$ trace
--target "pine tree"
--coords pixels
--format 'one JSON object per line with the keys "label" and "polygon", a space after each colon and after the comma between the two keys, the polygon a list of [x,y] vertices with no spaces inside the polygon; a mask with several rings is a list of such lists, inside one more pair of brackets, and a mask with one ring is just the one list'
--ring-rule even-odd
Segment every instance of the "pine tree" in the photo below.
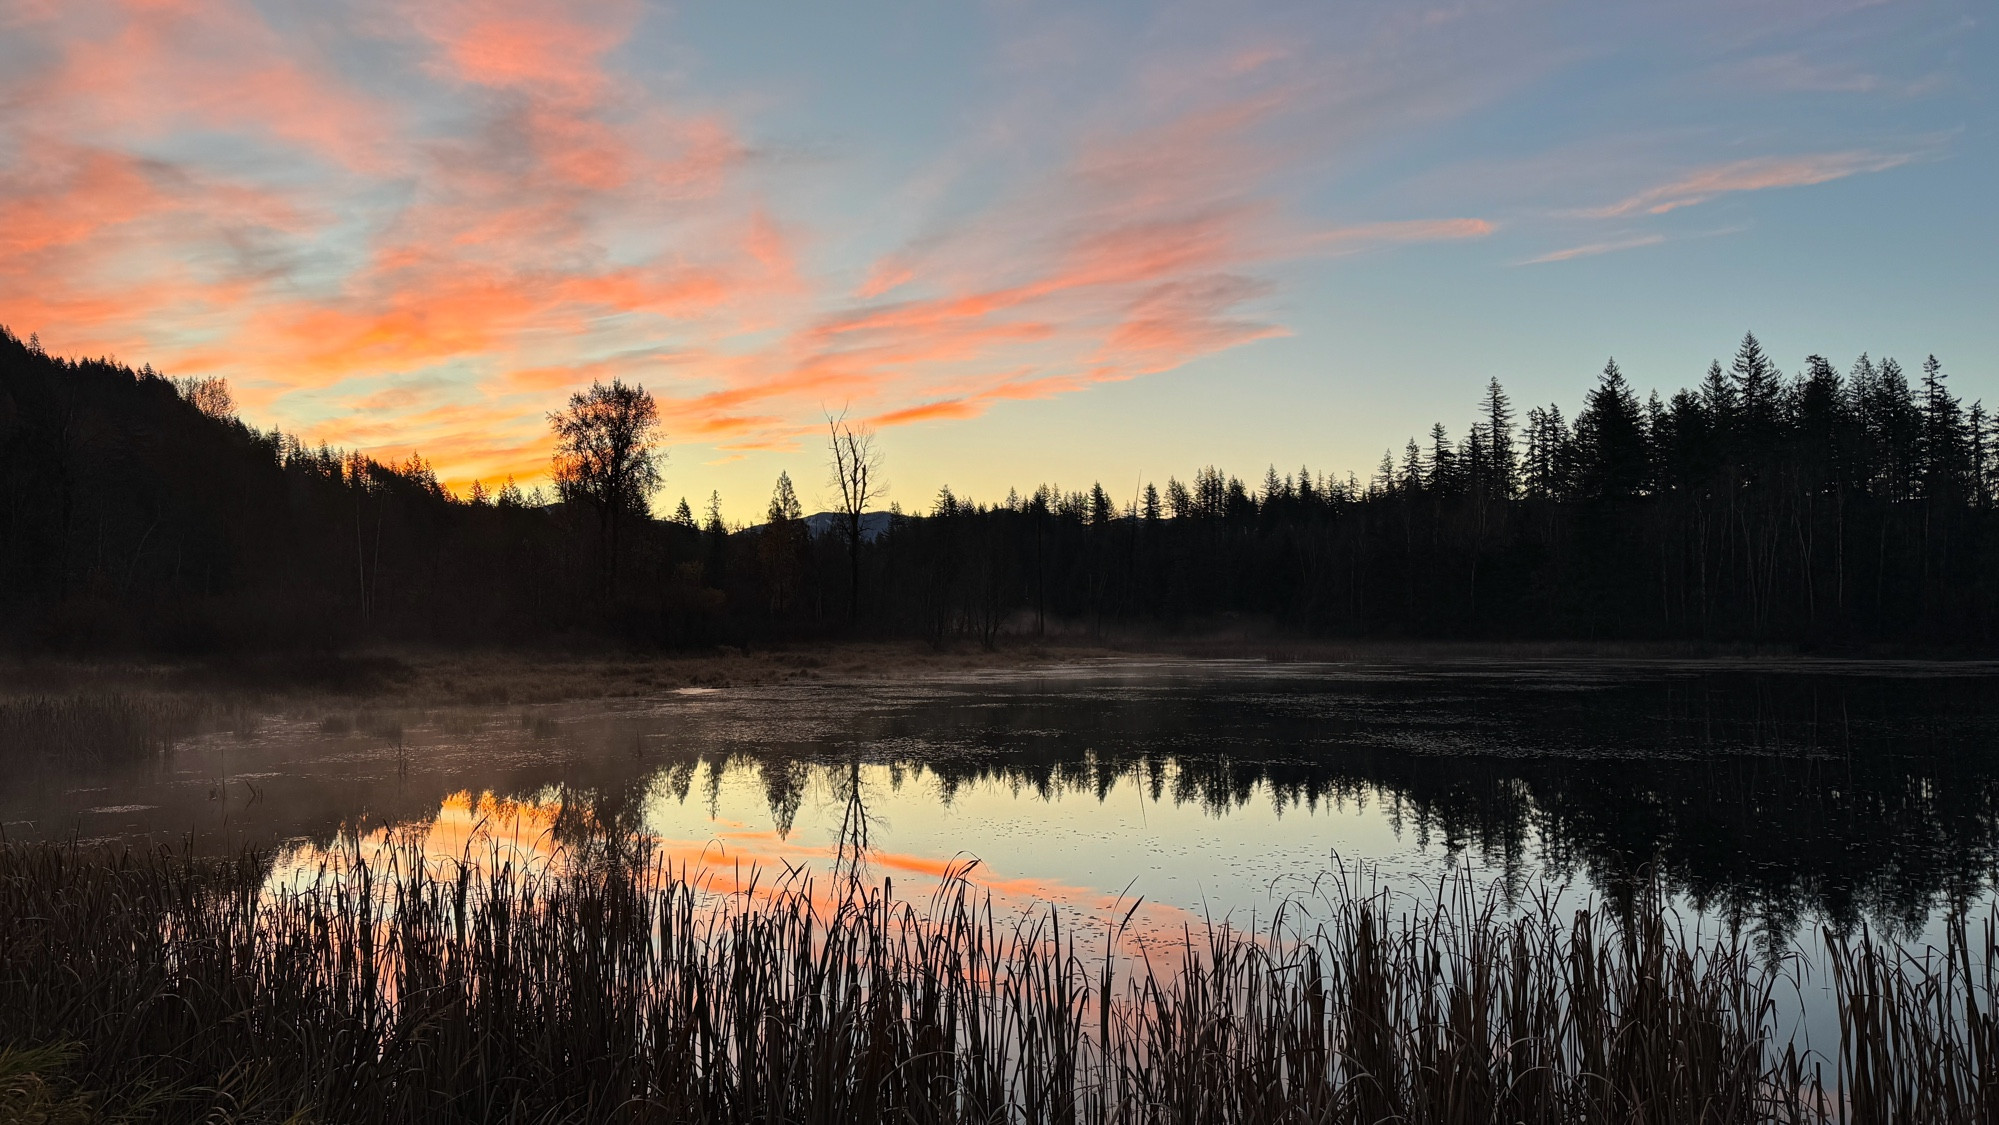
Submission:
{"label": "pine tree", "polygon": [[1490,495],[1503,499],[1511,499],[1519,490],[1519,470],[1513,438],[1514,418],[1510,402],[1496,376],[1489,382],[1482,406],[1488,446],[1488,468],[1486,488]]}
{"label": "pine tree", "polygon": [[767,523],[778,524],[802,518],[802,506],[796,495],[794,487],[788,476],[788,472],[781,472],[775,484],[773,495],[767,510]]}
{"label": "pine tree", "polygon": [[1747,333],[1738,349],[1731,371],[1739,420],[1740,452],[1747,463],[1761,466],[1774,458],[1778,424],[1779,373],[1752,333]]}
{"label": "pine tree", "polygon": [[1430,434],[1430,450],[1424,476],[1425,483],[1430,490],[1440,494],[1454,490],[1457,485],[1455,455],[1443,424],[1439,422],[1433,424]]}
{"label": "pine tree", "polygon": [[1649,456],[1645,422],[1639,403],[1613,358],[1606,364],[1598,384],[1585,398],[1585,406],[1576,423],[1582,467],[1582,484],[1586,494],[1605,499],[1622,499],[1637,495],[1645,486]]}
{"label": "pine tree", "polygon": [[1412,436],[1406,445],[1401,477],[1399,484],[1404,491],[1415,492],[1422,488],[1424,480],[1424,470],[1421,450]]}
{"label": "pine tree", "polygon": [[1705,374],[1699,391],[1701,402],[1707,415],[1711,432],[1724,440],[1733,432],[1737,410],[1737,397],[1735,388],[1717,360],[1711,362]]}
{"label": "pine tree", "polygon": [[1966,477],[1966,446],[1961,406],[1945,387],[1946,375],[1936,357],[1930,354],[1923,365],[1922,443],[1920,452],[1925,495],[1942,497],[1960,494]]}
{"label": "pine tree", "polygon": [[1990,424],[1981,400],[1974,402],[1968,414],[1967,425],[1969,444],[1971,476],[1975,501],[1981,507],[1991,507],[1994,490],[1992,447],[1992,436],[1989,432]]}

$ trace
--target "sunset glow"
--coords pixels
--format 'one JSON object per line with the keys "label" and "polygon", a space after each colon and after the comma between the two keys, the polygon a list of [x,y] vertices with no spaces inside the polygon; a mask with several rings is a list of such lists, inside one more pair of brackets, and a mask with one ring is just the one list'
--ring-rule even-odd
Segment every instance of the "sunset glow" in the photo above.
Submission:
{"label": "sunset glow", "polygon": [[[894,499],[921,508],[942,483],[992,499],[1050,472],[1122,481],[1219,462],[1249,476],[1268,460],[1366,472],[1381,430],[1418,432],[1442,401],[1465,408],[1496,374],[1526,403],[1573,394],[1613,350],[1640,387],[1690,382],[1711,343],[1754,327],[1789,368],[1807,347],[1895,350],[1906,335],[1948,355],[1962,395],[1994,397],[1994,223],[1972,189],[1992,172],[1990,28],[1964,0],[1858,5],[1676,3],[1622,15],[1578,5],[1143,6],[1006,4],[944,11],[875,4],[817,13],[608,0],[290,3],[247,0],[3,0],[0,25],[0,323],[63,354],[110,354],[176,375],[227,377],[246,420],[390,459],[420,451],[450,486],[546,479],[547,412],[594,379],[640,381],[658,398],[671,452],[663,500],[720,489],[731,519],[754,520],[780,468],[801,481],[815,509],[824,412],[844,409],[882,429]],[[1895,236],[1847,237],[1863,221]]]}

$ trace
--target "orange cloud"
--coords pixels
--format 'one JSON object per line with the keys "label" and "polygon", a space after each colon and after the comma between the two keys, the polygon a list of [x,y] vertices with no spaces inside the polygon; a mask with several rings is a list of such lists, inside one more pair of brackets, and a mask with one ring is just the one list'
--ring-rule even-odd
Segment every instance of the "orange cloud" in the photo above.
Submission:
{"label": "orange cloud", "polygon": [[[561,875],[574,855],[557,834],[566,816],[588,823],[590,807],[567,807],[560,801],[522,800],[466,791],[446,796],[429,820],[353,832],[326,848],[302,843],[276,858],[267,886],[302,890],[320,877],[352,873],[357,862],[376,872],[393,863],[416,859],[433,872],[449,872],[460,862],[478,870],[493,862],[510,864],[523,874]],[[951,879],[962,878],[975,894],[989,897],[1001,918],[1032,918],[1055,906],[1073,912],[1078,921],[1100,928],[1122,917],[1131,923],[1121,955],[1143,957],[1145,937],[1173,941],[1189,930],[1200,931],[1204,924],[1185,909],[1148,901],[1130,905],[1115,892],[1024,874],[1004,874],[962,855],[940,856],[884,850],[867,851],[863,870],[869,881],[892,877],[901,900],[919,906]],[[653,837],[651,856],[659,871],[705,895],[734,897],[739,901],[717,905],[743,907],[771,901],[789,887],[803,890],[801,883],[780,880],[779,873],[800,872],[812,875],[811,904],[828,915],[844,902],[836,848],[722,822],[706,839]]]}
{"label": "orange cloud", "polygon": [[869,423],[878,426],[891,426],[931,420],[961,418],[974,416],[981,412],[981,408],[977,403],[960,398],[941,400],[884,412],[868,419]]}
{"label": "orange cloud", "polygon": [[332,9],[310,37],[274,25],[246,0],[164,3],[78,0],[9,27],[36,42],[32,72],[0,76],[0,149],[36,154],[0,170],[0,317],[62,350],[117,353],[183,374],[227,374],[259,421],[387,457],[421,449],[451,482],[541,471],[546,462],[545,414],[567,390],[604,377],[644,382],[658,396],[671,438],[738,450],[787,447],[813,428],[823,404],[847,402],[882,426],[969,417],[997,401],[1055,395],[1173,367],[1285,331],[1258,310],[1271,291],[1264,268],[1286,258],[1489,233],[1476,218],[1379,223],[1313,233],[1273,201],[1267,181],[1295,156],[1270,124],[1295,110],[1294,94],[1267,84],[1281,56],[1264,48],[1217,56],[1215,87],[1078,134],[1054,167],[997,181],[981,209],[955,213],[856,269],[828,268],[842,232],[775,213],[760,182],[775,169],[724,115],[676,103],[618,69],[615,60],[645,15],[636,1],[404,0],[346,21]]}

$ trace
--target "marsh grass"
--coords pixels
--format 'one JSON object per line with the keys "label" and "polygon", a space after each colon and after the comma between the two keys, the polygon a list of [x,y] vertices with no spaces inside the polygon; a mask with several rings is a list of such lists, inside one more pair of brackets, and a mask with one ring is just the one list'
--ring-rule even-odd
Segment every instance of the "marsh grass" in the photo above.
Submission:
{"label": "marsh grass", "polygon": [[1831,946],[1841,1041],[1812,1048],[1775,1033],[1777,996],[1804,987],[1798,965],[1725,938],[1689,936],[1657,902],[1626,917],[1541,903],[1508,916],[1461,884],[1422,904],[1345,891],[1252,935],[1221,926],[1138,944],[1068,927],[1057,913],[1004,920],[961,872],[921,903],[851,879],[829,892],[802,874],[743,893],[713,895],[627,839],[524,865],[502,855],[439,866],[406,847],[275,878],[267,861],[13,845],[0,853],[0,1034],[22,1045],[77,1043],[62,1080],[160,1120],[791,1122],[1864,1122],[1999,1121],[1992,1071],[1994,941],[1990,924],[1925,959],[1866,939]]}
{"label": "marsh grass", "polygon": [[119,694],[114,693],[0,697],[0,762],[38,759],[70,763],[109,764],[143,761],[171,749],[175,740],[197,732],[216,717],[217,704],[195,697],[173,694]]}

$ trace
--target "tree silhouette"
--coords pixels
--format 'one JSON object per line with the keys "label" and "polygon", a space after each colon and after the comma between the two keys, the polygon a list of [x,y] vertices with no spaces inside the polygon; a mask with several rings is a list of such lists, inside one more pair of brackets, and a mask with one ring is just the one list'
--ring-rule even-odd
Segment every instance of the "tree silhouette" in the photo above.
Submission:
{"label": "tree silhouette", "polygon": [[1613,358],[1605,366],[1597,386],[1586,396],[1583,411],[1577,415],[1576,433],[1581,473],[1580,485],[1585,496],[1602,499],[1627,499],[1636,495],[1645,485],[1648,456],[1645,420],[1635,396]]}
{"label": "tree silhouette", "polygon": [[492,644],[604,631],[638,643],[705,645],[826,636],[837,628],[992,644],[1006,629],[1201,632],[1232,621],[1259,619],[1288,634],[1339,636],[1763,640],[1829,649],[1889,642],[1987,652],[1999,647],[1999,451],[1986,407],[1959,402],[1941,359],[1926,359],[1915,383],[1893,359],[1863,354],[1844,371],[1818,353],[1787,374],[1751,338],[1678,391],[1641,394],[1613,362],[1588,390],[1572,426],[1557,403],[1528,408],[1516,424],[1502,388],[1489,380],[1457,442],[1438,426],[1366,482],[1267,468],[1253,489],[1211,463],[1120,503],[1104,488],[1020,487],[996,505],[946,490],[928,512],[864,523],[881,494],[880,457],[866,428],[828,417],[829,465],[840,502],[831,535],[813,538],[789,475],[779,477],[762,526],[731,531],[711,498],[705,522],[682,499],[669,520],[652,519],[644,501],[657,484],[657,422],[641,389],[598,385],[558,416],[557,504],[512,477],[491,496],[453,497],[422,455],[382,461],[259,430],[149,369],[52,357],[0,331],[0,644],[207,651],[254,645],[338,646],[371,639]]}
{"label": "tree silhouette", "polygon": [[880,476],[882,459],[875,447],[873,430],[847,422],[844,410],[839,416],[828,415],[829,443],[829,471],[838,497],[849,558],[848,616],[850,624],[857,623],[859,616],[863,538],[863,517],[869,505],[877,501],[885,491]]}
{"label": "tree silhouette", "polygon": [[773,617],[787,613],[798,597],[809,560],[806,553],[808,538],[802,521],[803,511],[788,473],[781,472],[776,481],[757,544],[760,563],[765,577],[767,606]]}
{"label": "tree silhouette", "polygon": [[563,500],[587,505],[597,516],[602,542],[602,563],[606,593],[615,599],[618,579],[619,533],[624,522],[646,518],[650,498],[661,482],[656,447],[660,435],[656,405],[643,386],[614,381],[608,385],[595,382],[588,391],[572,393],[566,409],[548,416],[557,440],[551,476]]}

